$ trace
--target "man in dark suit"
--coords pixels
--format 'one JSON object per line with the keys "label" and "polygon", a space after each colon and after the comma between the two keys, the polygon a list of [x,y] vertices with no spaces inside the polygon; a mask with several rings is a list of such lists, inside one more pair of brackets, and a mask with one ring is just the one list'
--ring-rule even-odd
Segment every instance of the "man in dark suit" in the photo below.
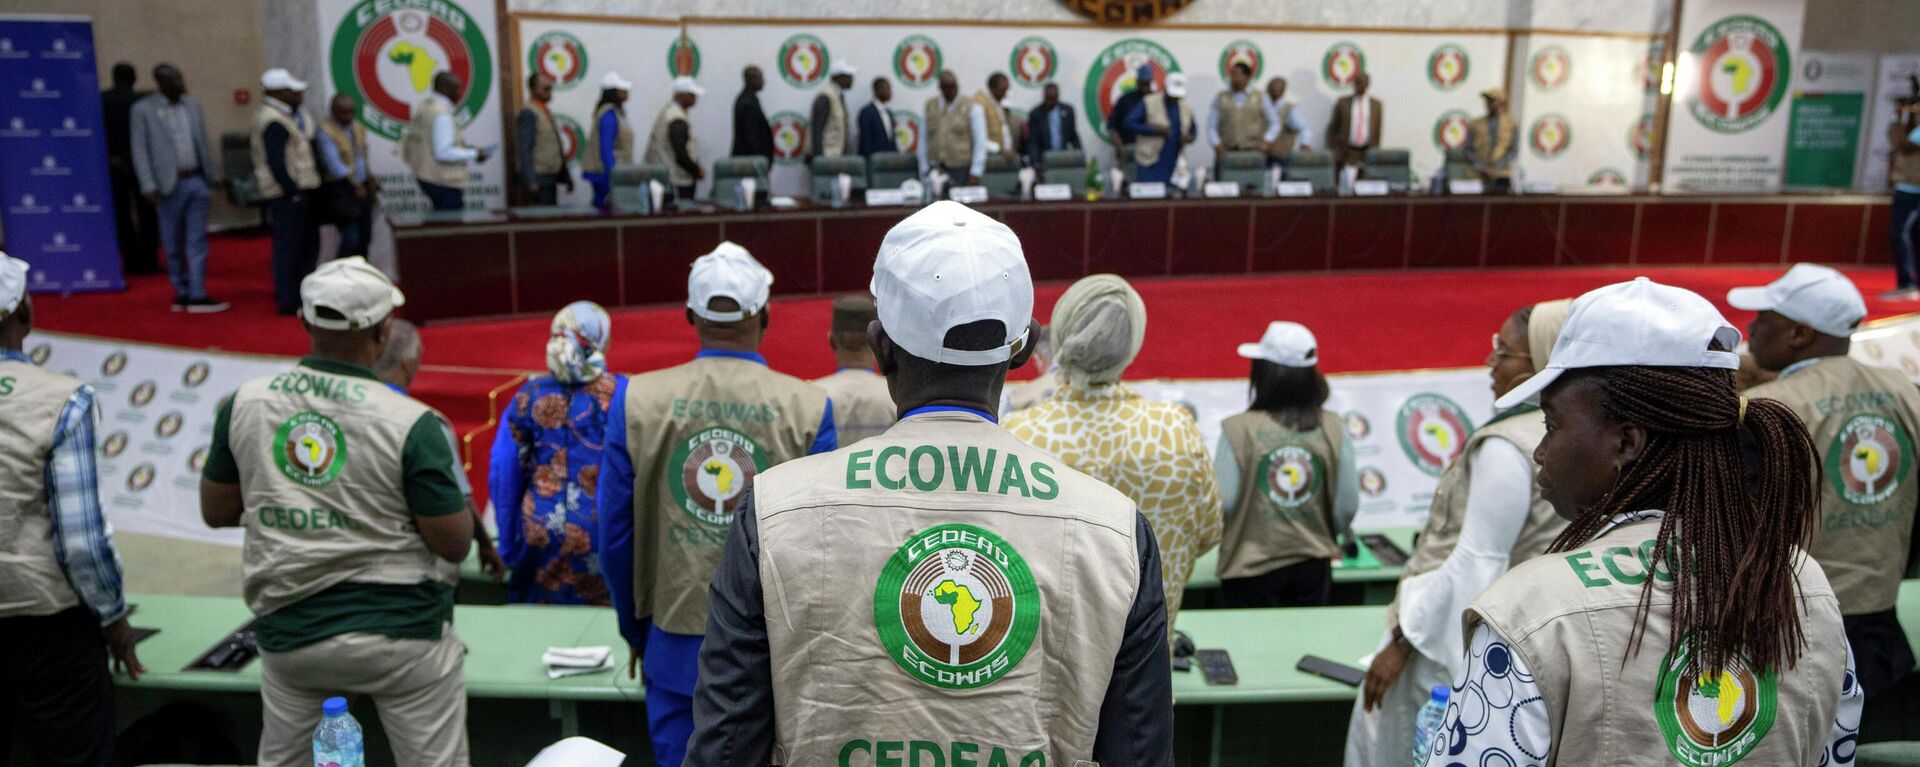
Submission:
{"label": "man in dark suit", "polygon": [[1363,72],[1355,75],[1353,82],[1354,95],[1339,98],[1333,109],[1327,137],[1327,146],[1333,152],[1335,161],[1341,166],[1362,165],[1366,150],[1378,146],[1382,125],[1382,108],[1379,100],[1366,95],[1370,84],[1370,76]]}
{"label": "man in dark suit", "polygon": [[857,127],[858,131],[857,152],[864,158],[870,159],[874,153],[899,151],[890,105],[891,93],[891,83],[886,77],[876,77],[871,85],[873,100],[859,113]]}
{"label": "man in dark suit", "polygon": [[1075,120],[1075,112],[1071,106],[1060,102],[1058,85],[1049,81],[1043,89],[1043,102],[1030,113],[1027,120],[1028,134],[1027,148],[1031,167],[1044,168],[1044,153],[1053,150],[1073,149],[1077,150],[1082,148]]}
{"label": "man in dark suit", "polygon": [[759,156],[773,162],[774,146],[770,123],[763,110],[757,95],[764,87],[764,78],[760,68],[749,65],[743,72],[743,88],[734,105],[733,114],[733,136],[730,155],[735,156]]}
{"label": "man in dark suit", "polygon": [[155,256],[158,242],[158,224],[153,205],[140,191],[140,186],[132,164],[131,135],[131,111],[134,103],[148,94],[134,90],[137,74],[135,68],[127,62],[118,62],[112,69],[113,88],[101,92],[105,136],[107,140],[111,190],[116,220],[116,234],[125,272],[136,274],[158,274],[159,267]]}

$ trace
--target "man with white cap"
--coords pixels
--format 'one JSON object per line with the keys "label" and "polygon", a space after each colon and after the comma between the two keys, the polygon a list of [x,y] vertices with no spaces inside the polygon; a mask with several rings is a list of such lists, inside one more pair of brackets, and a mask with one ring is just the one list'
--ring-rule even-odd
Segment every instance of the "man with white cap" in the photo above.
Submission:
{"label": "man with white cap", "polygon": [[1166,75],[1164,91],[1147,94],[1126,118],[1127,129],[1135,134],[1134,159],[1137,165],[1136,181],[1170,183],[1184,147],[1194,141],[1196,121],[1192,107],[1186,102],[1188,83],[1185,73],[1174,72]]}
{"label": "man with white cap", "polygon": [[[0,252],[0,531],[0,612],[0,651],[8,661],[0,666],[0,708],[22,712],[31,749],[46,764],[102,766],[113,764],[112,743],[116,730],[109,657],[135,680],[145,671],[138,659],[122,590],[120,561],[102,511],[94,468],[96,408],[93,389],[76,378],[41,369],[22,349],[33,328],[32,306],[26,292],[29,265]],[[12,737],[0,725],[0,751],[13,748]]]}
{"label": "man with white cap", "polygon": [[1909,552],[1920,482],[1914,471],[1913,437],[1920,432],[1920,391],[1898,370],[1865,364],[1849,356],[1850,337],[1867,314],[1863,298],[1849,279],[1829,267],[1800,263],[1768,286],[1735,288],[1727,296],[1731,307],[1759,313],[1747,329],[1753,361],[1764,370],[1779,372],[1778,379],[1747,391],[1748,396],[1773,398],[1789,405],[1806,425],[1827,469],[1820,490],[1821,523],[1808,552],[1826,572],[1836,592],[1857,663],[1859,679],[1869,698],[1891,687],[1914,668],[1915,659],[1893,609]]}
{"label": "man with white cap", "polygon": [[588,179],[593,191],[593,206],[604,206],[610,190],[610,173],[614,166],[632,164],[635,135],[623,111],[633,84],[614,71],[607,71],[600,80],[601,94],[597,103],[588,141],[588,151],[580,154],[584,179]]}
{"label": "man with white cap", "polygon": [[833,406],[823,389],[770,369],[759,351],[769,319],[768,297],[774,276],[739,245],[725,242],[694,262],[689,278],[686,317],[699,339],[699,351],[690,362],[617,382],[607,414],[607,436],[598,483],[599,535],[603,570],[622,634],[632,649],[628,670],[631,676],[635,660],[643,659],[647,712],[657,765],[679,767],[694,725],[692,712],[698,654],[708,626],[709,585],[731,526],[755,477],[780,463],[837,448]]}
{"label": "man with white cap", "polygon": [[307,84],[293,77],[286,69],[276,68],[267,70],[260,78],[264,94],[252,120],[250,146],[256,184],[268,207],[273,232],[271,266],[275,300],[279,315],[290,316],[300,308],[300,281],[313,271],[318,255],[315,191],[322,182],[313,150],[314,125],[301,110]]}
{"label": "man with white cap", "polygon": [[657,115],[648,140],[643,162],[666,166],[677,196],[681,199],[690,200],[694,198],[696,185],[705,175],[699,163],[700,151],[698,141],[692,134],[688,112],[705,91],[691,77],[679,76],[672,81],[672,97]]}
{"label": "man with white cap", "polygon": [[410,119],[400,139],[400,155],[414,175],[420,188],[434,211],[458,211],[464,209],[464,193],[470,174],[470,163],[485,163],[490,151],[468,145],[453,116],[464,85],[458,76],[444,71],[434,75],[431,92],[413,105]]}
{"label": "man with white cap", "polygon": [[830,80],[820,90],[812,102],[810,121],[810,135],[809,161],[814,157],[836,157],[853,153],[852,133],[849,129],[849,114],[845,102],[845,91],[854,85],[857,68],[843,60],[832,63]]}
{"label": "man with white cap", "polygon": [[1130,499],[1002,430],[992,416],[1008,367],[1025,364],[1034,298],[1021,244],[1007,226],[955,202],[935,202],[894,227],[880,245],[872,286],[879,314],[868,335],[903,418],[886,433],[830,454],[805,458],[760,475],[734,518],[721,568],[714,574],[712,615],[700,659],[700,683],[689,762],[715,766],[785,764],[1170,765],[1172,761],[1168,631],[1154,533]]}
{"label": "man with white cap", "polygon": [[371,369],[390,339],[392,315],[405,298],[382,273],[358,256],[327,262],[301,283],[301,320],[312,340],[312,352],[289,371],[246,383],[219,404],[200,487],[202,517],[212,527],[245,527],[243,594],[252,613],[261,657],[262,730],[257,763],[278,766],[306,764],[324,700],[344,692],[372,696],[399,764],[459,766],[468,764],[463,649],[452,623],[453,589],[475,536],[475,516],[448,420],[430,407],[387,389]]}
{"label": "man with white cap", "polygon": [[1575,301],[1546,367],[1496,400],[1506,408],[1540,397],[1548,429],[1534,452],[1542,495],[1569,524],[1544,555],[1517,565],[1476,598],[1464,616],[1467,648],[1450,696],[1434,692],[1448,707],[1424,758],[1428,764],[1581,764],[1800,765],[1847,763],[1858,735],[1861,698],[1833,590],[1819,565],[1797,548],[1820,522],[1813,483],[1820,471],[1808,432],[1785,403],[1738,396],[1732,385],[1740,335],[1698,294],[1641,279],[1592,290]]}
{"label": "man with white cap", "polygon": [[1465,150],[1473,176],[1487,183],[1487,191],[1503,193],[1510,191],[1513,160],[1517,154],[1516,127],[1508,114],[1508,101],[1505,89],[1497,86],[1485,90],[1481,93],[1487,113],[1471,122]]}

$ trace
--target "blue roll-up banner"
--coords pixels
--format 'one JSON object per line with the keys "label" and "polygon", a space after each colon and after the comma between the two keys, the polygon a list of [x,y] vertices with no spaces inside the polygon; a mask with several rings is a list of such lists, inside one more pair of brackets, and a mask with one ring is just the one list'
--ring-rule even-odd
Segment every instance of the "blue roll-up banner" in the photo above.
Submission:
{"label": "blue roll-up banner", "polygon": [[31,263],[29,290],[36,292],[116,291],[124,287],[116,235],[91,22],[85,17],[0,15],[0,218],[8,254]]}

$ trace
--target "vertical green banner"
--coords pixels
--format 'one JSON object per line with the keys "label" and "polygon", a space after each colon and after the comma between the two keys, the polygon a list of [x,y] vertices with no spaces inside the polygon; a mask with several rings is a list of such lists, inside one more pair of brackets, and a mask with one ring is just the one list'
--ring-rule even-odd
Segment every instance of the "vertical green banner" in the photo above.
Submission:
{"label": "vertical green banner", "polygon": [[1862,93],[1797,93],[1793,95],[1786,160],[1785,181],[1787,186],[1848,188],[1852,186],[1865,99]]}

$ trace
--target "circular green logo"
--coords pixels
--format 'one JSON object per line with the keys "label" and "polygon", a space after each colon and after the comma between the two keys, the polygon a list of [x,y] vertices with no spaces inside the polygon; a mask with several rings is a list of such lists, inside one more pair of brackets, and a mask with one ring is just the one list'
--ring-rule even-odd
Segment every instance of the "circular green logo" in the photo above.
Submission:
{"label": "circular green logo", "polygon": [[430,91],[433,78],[438,72],[449,72],[463,84],[452,115],[460,127],[473,121],[483,106],[494,77],[490,51],[480,25],[454,2],[400,4],[389,0],[362,0],[345,13],[329,45],[329,68],[335,89],[361,104],[357,118],[370,131],[390,139],[398,139],[411,116],[412,105]]}
{"label": "circular green logo", "polygon": [[1531,75],[1537,87],[1544,91],[1550,91],[1556,89],[1565,83],[1570,75],[1572,62],[1571,55],[1561,46],[1549,46],[1540,50],[1533,56],[1530,67]]}
{"label": "circular green logo", "polygon": [[1344,41],[1335,43],[1329,47],[1323,57],[1321,75],[1328,85],[1335,88],[1343,88],[1350,87],[1357,76],[1365,71],[1365,57],[1361,48],[1356,44]]}
{"label": "circular green logo", "polygon": [[1466,413],[1456,402],[1440,394],[1422,393],[1409,398],[1398,410],[1396,421],[1398,439],[1408,459],[1422,472],[1437,477],[1461,454],[1473,427]]}
{"label": "circular green logo", "polygon": [[668,46],[666,64],[669,75],[675,77],[698,77],[701,61],[701,55],[698,47],[692,39],[684,34]]}
{"label": "circular green logo", "polygon": [[1725,670],[1705,674],[1695,667],[1690,646],[1684,642],[1664,657],[1654,701],[1655,717],[1671,755],[1687,767],[1722,767],[1739,761],[1754,750],[1769,731],[1777,713],[1776,675],[1770,671],[1756,673],[1738,653],[1729,658]]}
{"label": "circular green logo", "polygon": [[712,427],[698,432],[677,444],[668,462],[670,494],[688,516],[700,523],[718,526],[730,525],[754,477],[769,467],[768,455],[747,435],[722,427]]}
{"label": "circular green logo", "polygon": [[911,35],[901,41],[894,50],[892,60],[894,72],[904,85],[913,88],[926,88],[935,82],[943,64],[942,52],[937,42],[924,35]]}
{"label": "circular green logo", "polygon": [[881,644],[904,672],[924,683],[944,689],[974,689],[993,684],[1017,666],[1031,647],[1039,629],[1041,596],[1025,560],[1006,541],[985,529],[965,524],[945,524],[912,535],[886,562],[874,591],[874,621]]}
{"label": "circular green logo", "polygon": [[1138,70],[1144,66],[1148,68],[1155,83],[1163,83],[1167,73],[1182,71],[1172,52],[1152,41],[1141,38],[1128,38],[1110,45],[1095,57],[1086,77],[1083,91],[1084,115],[1094,129],[1095,135],[1105,137],[1104,120],[1120,97],[1135,88]]}
{"label": "circular green logo", "polygon": [[1043,37],[1025,37],[1014,45],[1010,56],[1009,67],[1014,81],[1025,87],[1038,88],[1053,78],[1058,68],[1059,57],[1053,45]]}
{"label": "circular green logo", "polygon": [[779,49],[776,62],[782,78],[790,85],[797,87],[811,87],[824,80],[830,65],[828,48],[823,40],[808,34],[797,34],[788,38]]}
{"label": "circular green logo", "polygon": [[1572,135],[1571,125],[1559,114],[1547,114],[1539,117],[1532,124],[1529,131],[1529,143],[1536,156],[1543,158],[1551,158],[1559,156],[1570,146]]}
{"label": "circular green logo", "polygon": [[810,125],[807,117],[793,111],[780,111],[772,115],[769,120],[774,142],[774,159],[777,164],[791,164],[800,162],[809,148],[808,132]]}
{"label": "circular green logo", "polygon": [[334,420],[320,413],[304,411],[294,415],[277,428],[274,444],[274,456],[277,467],[286,478],[307,487],[318,488],[331,484],[347,463],[348,452],[345,434]]}
{"label": "circular green logo", "polygon": [[1285,509],[1298,508],[1312,500],[1321,486],[1323,475],[1322,462],[1310,451],[1297,445],[1286,445],[1274,450],[1263,457],[1257,471],[1262,490],[1269,501]]}
{"label": "circular green logo", "polygon": [[1877,504],[1892,498],[1911,469],[1913,451],[1910,437],[1898,422],[1877,414],[1859,414],[1845,422],[1827,450],[1826,474],[1834,489],[1849,503],[1859,505]]}
{"label": "circular green logo", "polygon": [[1460,110],[1450,110],[1437,117],[1433,131],[1433,139],[1435,146],[1443,151],[1464,148],[1470,136],[1472,117],[1465,112]]}
{"label": "circular green logo", "polygon": [[1605,167],[1591,173],[1585,182],[1590,186],[1602,186],[1625,187],[1628,183],[1625,175],[1617,169],[1610,167]]}
{"label": "circular green logo", "polygon": [[579,39],[564,31],[555,30],[541,34],[530,45],[528,51],[528,67],[554,81],[555,90],[568,90],[580,83],[588,69],[588,59],[586,47]]}
{"label": "circular green logo", "polygon": [[1430,54],[1427,65],[1427,74],[1430,84],[1437,90],[1444,92],[1454,90],[1464,82],[1470,72],[1470,58],[1465,49],[1456,44],[1448,43],[1438,47]]}
{"label": "circular green logo", "polygon": [[1693,42],[1690,52],[1698,63],[1691,95],[1688,100],[1689,112],[1705,127],[1721,133],[1742,133],[1756,126],[1774,112],[1787,92],[1791,62],[1788,46],[1779,31],[1767,22],[1754,16],[1737,15],[1724,18],[1708,26]]}

